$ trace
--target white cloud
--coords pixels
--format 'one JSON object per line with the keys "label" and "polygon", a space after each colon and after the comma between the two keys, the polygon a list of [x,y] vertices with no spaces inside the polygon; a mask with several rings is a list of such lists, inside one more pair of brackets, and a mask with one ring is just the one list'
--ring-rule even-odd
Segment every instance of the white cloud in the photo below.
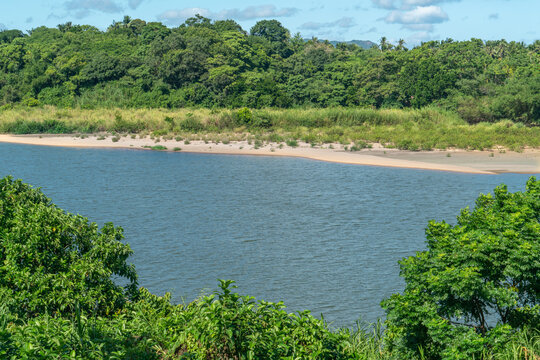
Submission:
{"label": "white cloud", "polygon": [[387,9],[394,9],[396,8],[395,4],[395,0],[372,0],[372,3],[377,7]]}
{"label": "white cloud", "polygon": [[194,16],[198,14],[206,17],[210,15],[210,11],[208,9],[200,8],[192,7],[194,8],[187,8],[180,10],[169,10],[162,13],[157,16],[158,20],[171,24],[178,24],[183,23],[186,19]]}
{"label": "white cloud", "polygon": [[424,31],[431,32],[435,29],[434,28],[433,24],[405,24],[407,25],[403,25],[403,28],[416,31]]}
{"label": "white cloud", "polygon": [[144,1],[142,0],[128,0],[128,5],[131,9],[135,9]]}
{"label": "white cloud", "polygon": [[415,46],[413,45],[418,45],[423,42],[427,42],[428,41],[433,40],[437,37],[434,37],[431,33],[426,31],[421,31],[423,32],[418,32],[411,35],[405,38],[406,43]]}
{"label": "white cloud", "polygon": [[296,8],[283,8],[279,9],[272,5],[260,5],[258,6],[250,6],[244,9],[232,9],[224,10],[216,14],[217,18],[224,19],[228,19],[230,18],[238,20],[247,20],[263,18],[286,17],[293,16],[300,10]]}
{"label": "white cloud", "polygon": [[318,22],[307,22],[299,27],[303,29],[314,30],[319,30],[325,28],[349,28],[355,26],[356,24],[355,20],[351,17],[344,17],[337,20],[330,22],[326,22],[322,23]]}
{"label": "white cloud", "polygon": [[82,17],[92,11],[97,11],[107,13],[117,13],[123,11],[122,7],[118,5],[115,1],[111,0],[71,0],[64,3],[64,7],[69,11],[76,11],[78,15],[76,15]]}
{"label": "white cloud", "polygon": [[390,10],[394,9],[409,10],[415,7],[420,6],[428,6],[448,2],[458,2],[462,0],[371,0],[376,7]]}
{"label": "white cloud", "polygon": [[457,2],[461,0],[403,0],[402,5],[403,8],[409,8],[417,6],[428,6],[441,3],[448,2]]}
{"label": "white cloud", "polygon": [[296,14],[300,10],[296,8],[283,8],[279,9],[272,5],[262,5],[258,6],[250,6],[244,9],[227,9],[217,12],[213,12],[205,8],[187,8],[180,10],[171,10],[161,13],[157,18],[161,21],[171,24],[182,24],[187,18],[195,16],[197,14],[213,19],[225,19],[246,20],[266,18],[288,17]]}
{"label": "white cloud", "polygon": [[448,16],[440,7],[431,5],[432,6],[419,6],[412,10],[408,11],[393,11],[385,18],[385,22],[393,24],[428,24],[441,23],[448,20]]}

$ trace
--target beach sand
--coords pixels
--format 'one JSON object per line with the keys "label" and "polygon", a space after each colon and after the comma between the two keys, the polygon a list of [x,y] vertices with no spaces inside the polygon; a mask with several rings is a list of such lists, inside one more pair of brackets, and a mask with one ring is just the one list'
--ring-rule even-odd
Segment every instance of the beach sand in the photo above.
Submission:
{"label": "beach sand", "polygon": [[406,168],[481,174],[512,173],[527,173],[531,174],[540,173],[540,149],[527,149],[520,153],[499,151],[472,151],[458,150],[436,151],[422,151],[416,152],[393,149],[386,149],[375,143],[372,149],[364,149],[360,151],[352,152],[344,150],[343,144],[326,144],[322,146],[312,147],[308,144],[299,142],[299,146],[294,148],[281,144],[266,144],[258,148],[246,141],[234,142],[227,144],[206,143],[202,141],[196,141],[186,144],[182,141],[170,140],[157,142],[147,137],[142,139],[127,137],[122,137],[116,142],[112,142],[112,135],[98,141],[100,135],[91,135],[85,138],[68,135],[10,135],[0,134],[0,142],[37,145],[50,146],[92,148],[111,148],[146,149],[145,146],[163,145],[171,152],[174,148],[181,148],[181,152],[246,155],[302,157],[315,160],[350,164]]}

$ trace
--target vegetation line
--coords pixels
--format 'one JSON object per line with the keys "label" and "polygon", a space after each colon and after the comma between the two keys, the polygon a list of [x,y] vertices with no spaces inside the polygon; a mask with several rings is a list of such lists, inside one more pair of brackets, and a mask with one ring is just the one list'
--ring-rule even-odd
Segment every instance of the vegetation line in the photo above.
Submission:
{"label": "vegetation line", "polygon": [[51,106],[36,108],[19,108],[0,111],[0,132],[15,134],[47,134],[77,133],[83,135],[93,133],[110,133],[115,137],[122,136],[141,137],[148,136],[154,139],[180,139],[188,141],[201,140],[211,142],[250,141],[260,145],[265,142],[292,144],[300,140],[314,145],[340,143],[354,150],[369,147],[371,143],[382,143],[385,147],[409,150],[425,150],[454,148],[475,150],[489,150],[498,146],[519,152],[525,147],[540,148],[540,127],[531,127],[508,121],[489,123],[468,124],[454,113],[431,107],[420,109],[386,110],[341,108],[319,109],[253,109],[243,108],[235,110],[225,109],[218,110],[198,109],[62,109]]}

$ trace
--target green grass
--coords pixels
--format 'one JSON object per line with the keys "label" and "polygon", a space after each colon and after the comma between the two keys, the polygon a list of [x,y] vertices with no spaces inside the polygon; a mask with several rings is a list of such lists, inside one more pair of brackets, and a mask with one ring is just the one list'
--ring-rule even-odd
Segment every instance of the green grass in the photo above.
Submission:
{"label": "green grass", "polygon": [[275,143],[301,141],[316,145],[338,143],[357,149],[373,143],[380,143],[386,147],[408,150],[425,150],[454,148],[474,150],[484,150],[499,147],[518,152],[525,147],[540,148],[540,127],[529,127],[507,120],[496,123],[481,123],[470,125],[454,113],[431,107],[418,110],[387,110],[340,108],[316,109],[268,109],[252,110],[253,120],[250,124],[239,122],[236,110],[180,109],[176,110],[158,109],[98,109],[94,110],[74,109],[61,109],[47,107],[7,109],[0,112],[0,132],[17,134],[66,133],[79,133],[114,132],[148,134],[154,139],[161,136],[165,139],[185,139],[186,143],[197,140],[227,143],[234,141],[258,139],[262,141]]}
{"label": "green grass", "polygon": [[146,145],[142,147],[148,149],[152,150],[159,151],[167,150],[167,147],[160,145],[152,146]]}

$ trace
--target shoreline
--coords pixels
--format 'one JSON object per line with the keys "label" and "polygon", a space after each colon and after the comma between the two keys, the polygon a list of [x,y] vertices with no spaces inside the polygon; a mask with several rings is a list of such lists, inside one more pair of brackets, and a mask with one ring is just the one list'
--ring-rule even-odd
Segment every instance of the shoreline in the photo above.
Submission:
{"label": "shoreline", "polygon": [[321,146],[313,147],[306,143],[298,142],[299,147],[292,147],[276,143],[264,144],[258,147],[245,141],[231,142],[226,144],[206,143],[202,141],[192,141],[186,145],[184,141],[168,140],[161,140],[157,142],[147,137],[143,138],[120,137],[116,142],[112,141],[113,137],[109,136],[101,139],[95,134],[84,138],[73,135],[16,135],[0,134],[0,142],[9,143],[45,146],[89,148],[112,148],[150,150],[144,147],[165,146],[170,153],[175,148],[182,148],[178,152],[232,155],[249,155],[298,157],[321,161],[347,164],[429,170],[476,174],[520,173],[529,174],[535,174],[540,173],[540,149],[526,149],[523,153],[491,151],[441,150],[415,152],[395,149],[387,149],[375,143],[371,149],[364,149],[353,152],[345,150],[342,144],[325,144]]}

